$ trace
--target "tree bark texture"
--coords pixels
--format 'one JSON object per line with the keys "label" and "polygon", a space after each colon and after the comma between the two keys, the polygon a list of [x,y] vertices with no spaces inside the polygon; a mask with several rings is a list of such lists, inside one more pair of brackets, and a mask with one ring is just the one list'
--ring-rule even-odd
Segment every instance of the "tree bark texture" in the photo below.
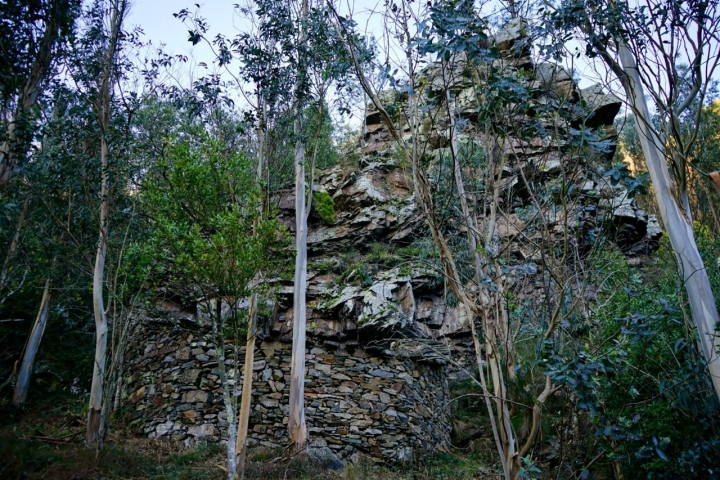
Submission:
{"label": "tree bark texture", "polygon": [[[237,440],[235,450],[237,469],[237,476],[244,478],[246,460],[247,456],[247,436],[249,427],[250,409],[252,405],[253,369],[257,327],[257,315],[258,295],[255,290],[261,278],[260,272],[258,272],[254,282],[248,312],[248,328],[246,346],[242,395],[238,423]],[[258,108],[261,118],[258,130],[258,161],[256,179],[261,188],[266,164],[266,142],[267,112],[266,104],[261,94],[258,94]],[[258,216],[255,221],[255,227],[257,227],[257,222],[265,216],[265,192],[262,192],[258,208]]]}
{"label": "tree bark texture", "polygon": [[30,377],[32,373],[32,369],[47,322],[50,302],[50,279],[46,279],[42,297],[38,313],[24,352],[21,366],[18,375],[18,379],[15,387],[13,400],[15,404],[20,404],[24,402],[27,396]]}
{"label": "tree bark texture", "polygon": [[106,140],[103,135],[101,150],[101,162],[103,171],[102,175],[100,213],[100,231],[93,275],[92,294],[96,333],[96,342],[87,425],[86,440],[88,444],[95,444],[101,441],[100,431],[106,358],[108,326],[103,293],[105,264],[107,252],[108,218],[108,184],[107,159],[108,149]]}
{"label": "tree bark texture", "polygon": [[99,88],[96,109],[101,132],[101,178],[99,224],[99,235],[93,277],[93,306],[96,330],[96,345],[86,433],[86,443],[102,447],[102,435],[106,432],[101,432],[102,416],[102,409],[104,394],[105,369],[108,335],[107,313],[105,308],[103,291],[109,229],[109,180],[108,157],[109,153],[107,136],[110,122],[112,72],[115,59],[123,20],[127,10],[127,0],[114,0],[112,5],[108,43],[102,75],[99,81]]}
{"label": "tree bark texture", "polygon": [[678,263],[679,273],[684,282],[694,322],[697,328],[699,345],[707,363],[716,395],[720,401],[720,360],[717,353],[720,348],[720,339],[715,329],[720,319],[717,310],[707,271],[697,246],[690,217],[686,215],[677,198],[673,194],[673,183],[669,172],[662,142],[650,126],[651,117],[644,93],[636,61],[631,51],[623,42],[619,42],[618,52],[624,75],[623,85],[636,118],[642,148],[660,212]]}
{"label": "tree bark texture", "polygon": [[[296,186],[295,190],[296,222],[296,251],[294,285],[294,315],[291,378],[289,406],[289,420],[288,429],[291,442],[295,451],[301,451],[305,449],[308,440],[304,410],[305,349],[306,345],[306,294],[307,272],[307,225],[305,187],[305,167],[304,144],[302,140],[297,140],[295,154],[295,168]],[[300,118],[295,119],[295,132],[297,136],[301,134]]]}
{"label": "tree bark texture", "polygon": [[24,80],[21,97],[5,134],[5,140],[0,146],[0,191],[5,189],[11,177],[17,161],[18,154],[25,154],[30,146],[31,137],[27,132],[33,116],[32,111],[43,90],[44,84],[49,74],[53,60],[53,49],[60,38],[61,18],[67,14],[67,9],[73,7],[66,1],[62,0],[53,2],[49,9],[49,13],[41,39],[39,39],[37,51],[28,75]]}
{"label": "tree bark texture", "polygon": [[[302,136],[302,102],[301,95],[302,69],[300,67],[295,87],[294,124],[294,133],[296,140],[294,161],[295,165],[295,206],[296,228],[296,251],[294,285],[294,314],[291,377],[289,404],[289,419],[288,430],[292,447],[294,452],[304,451],[307,447],[308,439],[304,408],[305,353],[306,343],[306,295],[307,273],[307,225],[305,181],[305,145]],[[308,0],[302,0],[301,22],[308,16]],[[299,45],[305,44],[306,34],[301,26]]]}
{"label": "tree bark texture", "polygon": [[257,305],[258,297],[257,293],[253,293],[250,300],[250,304],[248,312],[248,326],[244,370],[244,375],[237,433],[237,440],[235,450],[237,470],[240,479],[244,477],[245,466],[247,454],[247,438],[252,400],[254,354],[256,339],[256,331]]}
{"label": "tree bark texture", "polygon": [[214,320],[212,326],[218,358],[218,373],[219,379],[223,388],[223,402],[226,414],[226,420],[228,424],[228,435],[226,447],[227,457],[227,472],[229,480],[234,480],[236,475],[236,457],[237,425],[235,415],[236,410],[233,401],[233,390],[229,384],[225,362],[226,358],[225,353],[224,323],[222,313],[222,298],[218,297],[213,305],[211,300],[206,300],[209,313],[214,310]]}

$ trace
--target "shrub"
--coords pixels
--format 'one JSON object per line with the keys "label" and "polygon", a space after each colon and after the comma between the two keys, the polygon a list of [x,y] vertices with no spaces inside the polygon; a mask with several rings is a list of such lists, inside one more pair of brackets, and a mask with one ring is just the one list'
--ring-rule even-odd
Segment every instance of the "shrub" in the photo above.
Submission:
{"label": "shrub", "polygon": [[320,217],[326,224],[331,225],[335,223],[335,213],[334,202],[331,196],[327,192],[321,191],[315,191],[313,194],[313,206],[315,210]]}

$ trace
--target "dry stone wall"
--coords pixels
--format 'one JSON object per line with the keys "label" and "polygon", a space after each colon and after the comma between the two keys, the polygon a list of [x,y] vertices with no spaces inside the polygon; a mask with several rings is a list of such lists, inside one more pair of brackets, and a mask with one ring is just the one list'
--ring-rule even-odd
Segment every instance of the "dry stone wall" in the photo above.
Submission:
{"label": "dry stone wall", "polygon": [[[445,451],[449,446],[450,425],[447,380],[440,360],[422,355],[395,353],[396,343],[387,348],[377,347],[372,354],[360,348],[350,352],[314,346],[310,341],[307,352],[307,373],[305,389],[307,422],[312,446],[327,447],[342,457],[357,461],[362,455],[377,461],[405,461],[425,451]],[[146,321],[142,342],[129,356],[132,360],[125,381],[125,419],[136,432],[151,438],[165,438],[192,444],[200,440],[219,441],[226,437],[227,424],[217,369],[217,348],[206,331],[186,329],[171,321]],[[287,432],[291,345],[286,342],[267,340],[258,343],[253,371],[253,403],[250,424],[250,447],[276,448],[287,446]],[[240,399],[243,376],[229,380],[234,396]],[[229,344],[226,349],[228,368],[232,367],[234,354]],[[236,356],[243,361],[245,352],[240,348]]]}

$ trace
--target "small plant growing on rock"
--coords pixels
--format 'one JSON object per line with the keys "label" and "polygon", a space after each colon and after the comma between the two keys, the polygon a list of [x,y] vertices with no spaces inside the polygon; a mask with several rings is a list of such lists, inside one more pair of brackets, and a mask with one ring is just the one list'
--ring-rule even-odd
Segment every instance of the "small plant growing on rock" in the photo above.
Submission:
{"label": "small plant growing on rock", "polygon": [[327,192],[321,191],[313,192],[314,207],[316,212],[325,223],[332,226],[336,221],[335,214],[334,202],[331,196]]}

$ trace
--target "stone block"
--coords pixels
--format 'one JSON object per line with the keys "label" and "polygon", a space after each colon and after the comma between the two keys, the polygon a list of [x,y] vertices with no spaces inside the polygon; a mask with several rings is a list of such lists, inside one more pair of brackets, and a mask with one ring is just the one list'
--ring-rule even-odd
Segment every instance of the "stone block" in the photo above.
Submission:
{"label": "stone block", "polygon": [[204,424],[202,425],[198,425],[192,426],[188,428],[188,435],[196,438],[211,437],[217,436],[218,432],[216,428],[213,424]]}

